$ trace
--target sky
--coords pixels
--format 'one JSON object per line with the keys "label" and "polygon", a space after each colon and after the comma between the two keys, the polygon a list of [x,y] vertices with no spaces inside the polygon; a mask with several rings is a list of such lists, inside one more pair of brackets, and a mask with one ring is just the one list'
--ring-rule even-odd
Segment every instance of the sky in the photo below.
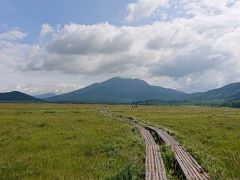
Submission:
{"label": "sky", "polygon": [[119,1],[107,0],[96,1],[92,0],[43,0],[39,1],[25,0],[0,0],[0,92],[18,90],[33,95],[45,93],[54,93],[59,94],[72,91],[94,83],[103,81],[113,77],[136,78],[142,79],[150,84],[180,90],[186,92],[192,92],[205,91],[223,86],[227,84],[240,81],[240,4],[239,0],[140,0],[123,0]]}

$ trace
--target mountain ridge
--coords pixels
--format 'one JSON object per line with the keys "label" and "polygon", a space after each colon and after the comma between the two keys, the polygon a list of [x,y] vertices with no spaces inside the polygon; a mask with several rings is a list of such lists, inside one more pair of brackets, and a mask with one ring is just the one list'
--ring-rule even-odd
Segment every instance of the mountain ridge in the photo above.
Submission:
{"label": "mountain ridge", "polygon": [[48,101],[53,102],[66,102],[70,100],[71,102],[98,103],[130,103],[136,101],[143,100],[160,98],[161,99],[186,99],[187,94],[176,90],[164,88],[156,86],[151,86],[146,82],[142,80],[138,79],[129,79],[116,77],[105,81],[101,83],[96,83],[81,89],[68,93],[64,94],[51,98],[47,99]]}
{"label": "mountain ridge", "polygon": [[132,79],[116,77],[107,80],[100,83],[95,83],[89,86],[67,93],[62,94],[47,98],[39,99],[23,93],[16,91],[5,93],[0,93],[0,102],[39,102],[62,103],[109,103],[120,104],[122,103],[127,104],[134,103],[138,102],[144,104],[169,104],[171,105],[192,104],[203,105],[201,104],[213,105],[219,105],[234,104],[234,106],[240,102],[240,82],[232,83],[225,86],[204,92],[192,93],[186,93],[169,88],[165,88],[157,86],[153,86],[142,80],[138,79]]}
{"label": "mountain ridge", "polygon": [[12,91],[10,92],[0,93],[0,102],[41,102],[41,100],[39,99],[24,93],[17,91]]}
{"label": "mountain ridge", "polygon": [[191,96],[192,96],[191,99],[196,100],[230,100],[236,99],[240,98],[240,82],[235,82],[237,83],[232,83],[222,87],[214,89],[204,92],[192,93]]}

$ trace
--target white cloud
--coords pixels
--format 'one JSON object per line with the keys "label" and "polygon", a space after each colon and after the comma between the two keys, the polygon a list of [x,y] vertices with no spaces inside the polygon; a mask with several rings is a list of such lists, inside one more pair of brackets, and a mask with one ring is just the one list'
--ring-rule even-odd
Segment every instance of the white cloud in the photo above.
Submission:
{"label": "white cloud", "polygon": [[[136,76],[150,80],[156,78],[167,77],[180,84],[178,88],[191,91],[195,86],[194,82],[200,83],[208,72],[225,72],[226,64],[239,64],[239,55],[238,51],[239,45],[237,39],[240,23],[240,21],[233,21],[234,17],[220,15],[208,17],[204,15],[195,17],[191,19],[181,19],[176,21],[164,22],[160,22],[150,25],[135,27],[128,26],[118,27],[109,24],[85,25],[70,24],[57,31],[53,32],[54,37],[49,43],[44,50],[40,48],[36,56],[32,57],[30,63],[26,65],[25,70],[35,70],[58,71],[65,73],[71,73],[89,75],[107,75],[112,76],[116,75],[125,76]],[[232,80],[221,78],[216,81],[211,81],[211,83],[216,82],[215,84],[224,83]],[[186,79],[193,79],[190,84]],[[166,86],[162,81],[161,85]],[[209,21],[213,24],[208,25]],[[197,81],[195,75],[199,78]],[[207,27],[204,31],[203,27]],[[65,47],[69,44],[73,45]]]}
{"label": "white cloud", "polygon": [[167,21],[175,19],[186,18],[191,18],[195,16],[204,15],[212,16],[217,15],[224,14],[229,11],[239,10],[240,3],[239,0],[183,0],[179,1],[173,0],[167,0],[163,1],[155,0],[140,0],[134,3],[130,3],[127,7],[128,16],[127,14],[126,20],[131,22],[135,21],[139,21],[150,16],[153,21]]}
{"label": "white cloud", "polygon": [[137,0],[135,1],[137,2],[128,4],[127,8],[128,14],[126,18],[126,20],[130,22],[133,21],[140,20],[144,18],[152,16],[155,11],[161,6],[165,5],[167,2],[167,0]]}
{"label": "white cloud", "polygon": [[23,44],[18,41],[21,40],[25,37],[26,37],[26,33],[13,29],[13,30],[8,31],[1,33],[0,34],[0,70],[4,72],[5,71],[16,71],[21,64],[25,64],[25,60],[26,54],[27,54],[30,47],[29,45]]}
{"label": "white cloud", "polygon": [[60,54],[77,54],[81,55],[88,54],[110,54],[119,52],[128,49],[131,44],[131,40],[128,32],[123,29],[120,29],[114,26],[110,25],[106,23],[107,24],[91,25],[79,25],[75,24],[65,25],[65,27],[53,35],[55,35],[52,43],[48,45],[48,51]]}
{"label": "white cloud", "polygon": [[225,12],[230,8],[231,8],[236,5],[236,4],[238,0],[210,0],[212,1],[206,0],[184,0],[179,3],[182,3],[183,7],[184,10],[187,11],[188,14],[196,15],[203,14],[213,15],[217,14],[221,14]]}
{"label": "white cloud", "polygon": [[0,33],[0,42],[1,42],[5,41],[3,42],[10,41],[15,41],[20,40],[26,37],[27,35],[27,34],[15,29],[11,30],[6,32]]}
{"label": "white cloud", "polygon": [[[116,26],[106,23],[102,23],[91,25],[69,24],[56,28],[42,28],[40,42],[48,32],[51,38],[47,38],[44,44],[25,44],[18,41],[25,37],[26,34],[16,30],[0,33],[0,70],[2,76],[6,75],[6,79],[1,79],[0,84],[3,84],[0,89],[13,89],[19,83],[23,90],[29,92],[47,92],[47,90],[57,92],[69,91],[97,81],[101,81],[114,76],[131,77],[135,77],[143,79],[153,84],[168,87],[175,88],[186,91],[194,91],[205,90],[229,83],[239,81],[240,73],[240,46],[239,42],[240,26],[240,19],[235,17],[240,17],[240,3],[236,2],[222,1],[215,7],[213,2],[204,1],[182,0],[182,10],[188,10],[194,12],[194,16],[187,16],[170,18],[171,20],[156,22],[152,24],[139,26]],[[219,13],[212,13],[209,11],[214,8],[220,9]],[[209,10],[206,11],[200,7],[205,7]],[[170,0],[168,6],[172,6]]]}
{"label": "white cloud", "polygon": [[53,32],[53,28],[48,24],[46,23],[42,25],[40,33],[40,36],[43,37],[52,32]]}

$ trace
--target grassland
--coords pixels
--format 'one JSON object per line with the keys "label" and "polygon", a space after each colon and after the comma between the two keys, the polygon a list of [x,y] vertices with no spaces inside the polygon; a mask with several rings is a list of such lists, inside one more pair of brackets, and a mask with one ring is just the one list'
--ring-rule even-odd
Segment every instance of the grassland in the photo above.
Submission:
{"label": "grassland", "polygon": [[0,179],[97,179],[141,179],[144,175],[144,160],[145,152],[143,142],[138,132],[126,123],[112,120],[101,115],[98,110],[99,106],[77,105],[62,105],[40,104],[0,104]]}
{"label": "grassland", "polygon": [[212,179],[240,179],[240,109],[220,108],[196,107],[174,107],[140,106],[134,110],[129,106],[107,106],[110,110],[118,114],[136,118],[141,121],[147,122],[170,130],[176,138],[176,139],[182,143],[187,150],[189,150],[198,161],[209,173]]}
{"label": "grassland", "polygon": [[126,123],[105,117],[99,112],[99,109],[106,108],[115,113],[129,117],[134,117],[141,121],[168,129],[198,161],[208,172],[213,179],[239,179],[240,175],[240,109],[197,107],[174,107],[140,106],[134,110],[129,106],[78,105],[30,104],[0,104],[0,179],[131,179],[142,179],[144,175],[144,159],[145,155],[143,142],[138,131]]}

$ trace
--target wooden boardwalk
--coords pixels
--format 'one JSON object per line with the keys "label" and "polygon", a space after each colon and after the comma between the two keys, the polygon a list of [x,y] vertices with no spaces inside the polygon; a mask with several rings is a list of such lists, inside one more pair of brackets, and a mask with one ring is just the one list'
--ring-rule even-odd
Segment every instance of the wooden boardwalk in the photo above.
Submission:
{"label": "wooden boardwalk", "polygon": [[202,168],[198,163],[184,148],[184,147],[165,131],[163,130],[140,122],[135,119],[130,121],[128,118],[121,116],[116,116],[109,111],[105,110],[101,110],[101,113],[108,117],[125,121],[130,123],[137,127],[140,130],[141,134],[145,141],[146,145],[146,156],[145,169],[146,173],[145,180],[165,180],[167,179],[165,170],[162,158],[160,152],[160,147],[156,143],[153,138],[150,132],[145,128],[148,128],[156,132],[161,139],[168,145],[171,146],[172,150],[176,157],[177,161],[181,168],[185,176],[189,180],[209,180],[210,178],[206,172]]}
{"label": "wooden boardwalk", "polygon": [[198,163],[182,146],[171,136],[165,131],[158,128],[153,127],[151,126],[147,126],[151,129],[157,132],[157,133],[160,137],[166,144],[170,145],[182,170],[188,180],[209,180],[210,178],[208,175],[202,168]]}
{"label": "wooden boardwalk", "polygon": [[160,149],[159,147],[154,140],[150,132],[141,126],[137,126],[141,133],[141,134],[145,141],[146,145],[146,150],[145,173],[146,171],[145,179],[148,180],[167,180],[166,174],[162,158],[160,153]]}

